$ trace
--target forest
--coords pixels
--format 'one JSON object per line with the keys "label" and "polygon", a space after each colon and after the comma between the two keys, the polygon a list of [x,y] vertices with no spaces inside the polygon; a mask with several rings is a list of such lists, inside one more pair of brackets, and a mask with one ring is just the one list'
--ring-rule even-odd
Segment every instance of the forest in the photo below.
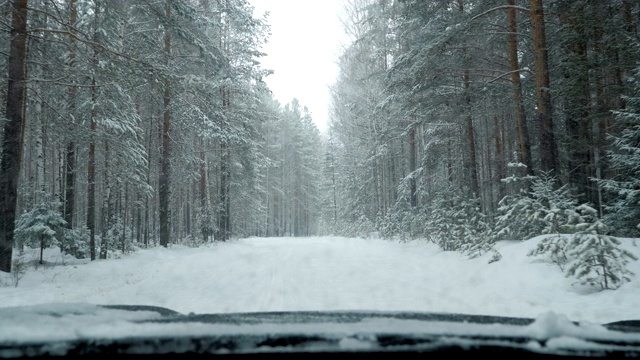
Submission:
{"label": "forest", "polygon": [[12,0],[0,5],[2,55],[0,61],[6,77],[0,92],[3,118],[0,172],[0,271],[10,271],[12,255],[19,247],[60,247],[61,251],[94,260],[146,246],[190,245],[248,237],[327,235],[432,241],[446,251],[459,251],[472,257],[493,251],[496,261],[502,256],[491,245],[500,240],[524,240],[543,234],[561,234],[543,240],[535,253],[548,255],[569,273],[585,274],[586,269],[601,268],[608,289],[630,276],[624,265],[635,257],[619,248],[620,237],[638,237],[640,217],[640,105],[638,76],[640,3],[629,0],[485,0],[346,0],[342,21],[349,38],[338,61],[340,73],[331,89],[330,123],[325,134],[318,131],[307,108],[296,99],[279,104],[264,81],[272,71],[261,66],[261,47],[269,38],[268,14],[256,17],[247,0],[45,0]]}

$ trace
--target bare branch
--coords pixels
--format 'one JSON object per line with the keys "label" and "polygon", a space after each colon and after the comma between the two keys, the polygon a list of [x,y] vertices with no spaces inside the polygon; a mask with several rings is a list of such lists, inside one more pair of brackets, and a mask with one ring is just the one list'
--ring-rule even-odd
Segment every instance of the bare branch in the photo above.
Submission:
{"label": "bare branch", "polygon": [[[34,12],[38,12],[48,16],[49,18],[54,20],[55,22],[64,27],[74,31],[88,37],[86,33],[72,25],[68,23],[61,20],[60,20],[59,16],[61,16],[56,4],[54,4],[54,8],[55,8],[59,15],[57,17],[56,15],[41,9],[29,7],[29,10]],[[54,3],[56,2],[51,2]]]}
{"label": "bare branch", "polygon": [[471,18],[471,20],[475,20],[488,14],[495,11],[512,8],[526,12],[530,12],[530,9],[524,7],[513,5],[502,5],[504,6],[499,6],[488,10],[475,16]]}
{"label": "bare branch", "polygon": [[76,40],[85,44],[99,48],[102,50],[123,58],[137,63],[145,64],[142,60],[137,59],[116,51],[96,42],[80,38],[75,34],[69,31],[63,30],[52,29],[38,28],[28,30],[29,33],[54,33],[66,35],[71,37]]}
{"label": "bare branch", "polygon": [[51,83],[56,85],[80,87],[88,88],[95,87],[100,87],[104,85],[78,84],[73,83],[75,84],[61,82],[61,80],[67,77],[68,76],[65,76],[57,79],[31,78],[26,81],[29,82],[50,83]]}
{"label": "bare branch", "polygon": [[510,71],[499,76],[489,81],[488,82],[488,83],[492,83],[499,80],[504,77],[507,76],[511,75],[513,73],[527,72],[528,73],[532,75],[533,75],[533,71],[532,73],[529,69],[517,69],[519,70]]}

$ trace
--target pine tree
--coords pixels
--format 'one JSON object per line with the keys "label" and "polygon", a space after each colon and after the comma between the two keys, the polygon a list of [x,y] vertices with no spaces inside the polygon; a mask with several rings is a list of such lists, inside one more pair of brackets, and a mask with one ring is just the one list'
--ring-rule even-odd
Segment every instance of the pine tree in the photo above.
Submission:
{"label": "pine tree", "polygon": [[28,0],[16,0],[11,2],[12,12],[10,51],[8,62],[8,87],[6,98],[6,120],[4,126],[2,149],[0,161],[0,271],[10,272],[12,255],[17,207],[17,193],[19,185],[20,170],[22,163],[23,133],[25,122],[26,80],[27,30]]}
{"label": "pine tree", "polygon": [[566,276],[574,276],[583,284],[599,287],[601,289],[617,289],[625,282],[630,281],[634,273],[627,268],[629,261],[638,259],[632,253],[621,248],[621,241],[614,237],[606,235],[606,227],[597,217],[597,211],[590,206],[580,206],[579,210],[583,218],[591,219],[590,223],[580,223],[581,230],[574,235],[568,247],[567,253],[573,259],[566,271]]}
{"label": "pine tree", "polygon": [[548,172],[541,172],[539,176],[511,177],[504,180],[508,183],[524,183],[516,194],[507,196],[500,201],[498,211],[494,233],[497,239],[518,239],[525,240],[541,234],[548,234],[563,233],[563,227],[566,223],[566,214],[577,205],[570,195],[568,186],[556,187],[557,179]]}
{"label": "pine tree", "polygon": [[456,191],[449,189],[435,201],[429,214],[423,215],[426,220],[425,233],[445,251],[459,251],[473,258],[481,255],[491,250],[493,241],[490,236],[490,229],[487,222],[487,218],[480,208],[478,199],[467,199],[462,195],[465,191]]}
{"label": "pine tree", "polygon": [[16,222],[15,238],[19,246],[25,245],[31,247],[40,247],[40,264],[43,264],[43,255],[44,249],[53,246],[57,246],[65,240],[66,228],[66,223],[58,209],[62,206],[62,203],[55,201],[47,201],[45,200],[35,205],[31,210],[24,213],[20,216]]}
{"label": "pine tree", "polygon": [[597,286],[603,289],[616,289],[624,282],[629,280],[633,273],[626,267],[630,260],[637,260],[634,255],[620,247],[621,243],[619,239],[606,234],[606,228],[597,215],[597,211],[591,206],[587,204],[576,205],[575,201],[569,196],[566,186],[558,189],[553,188],[554,178],[546,176],[533,182],[532,194],[538,207],[533,218],[541,220],[538,225],[543,227],[539,233],[551,235],[539,241],[534,249],[527,254],[531,256],[546,256],[564,272],[566,276],[576,277],[582,284]]}
{"label": "pine tree", "polygon": [[637,236],[640,232],[640,118],[640,96],[624,97],[628,107],[624,110],[614,111],[618,127],[622,129],[619,135],[613,136],[613,149],[609,154],[609,159],[612,169],[616,171],[616,175],[610,179],[596,179],[598,183],[607,193],[611,199],[605,206],[605,215],[604,220],[608,227],[614,230],[615,234],[622,236]]}
{"label": "pine tree", "polygon": [[63,246],[63,250],[70,254],[79,259],[82,259],[91,256],[90,243],[90,231],[86,225],[81,227],[77,227],[73,229],[66,229],[64,239]]}

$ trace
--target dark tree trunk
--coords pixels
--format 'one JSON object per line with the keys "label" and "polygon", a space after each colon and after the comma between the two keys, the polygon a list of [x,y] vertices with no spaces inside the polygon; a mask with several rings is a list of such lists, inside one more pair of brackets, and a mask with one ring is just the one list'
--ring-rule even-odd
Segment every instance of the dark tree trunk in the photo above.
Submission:
{"label": "dark tree trunk", "polygon": [[589,74],[589,64],[584,23],[585,10],[583,5],[575,4],[573,8],[564,9],[560,17],[561,21],[572,33],[564,50],[566,59],[563,69],[567,93],[565,111],[565,124],[567,135],[566,149],[568,153],[568,180],[582,204],[594,200],[590,190],[590,179],[593,175],[591,169],[591,146],[592,142],[590,108],[591,100]]}
{"label": "dark tree trunk", "polygon": [[70,141],[67,146],[66,153],[65,180],[64,214],[64,218],[67,223],[67,227],[71,229],[73,226],[73,220],[74,204],[75,200],[74,195],[74,184],[75,162],[75,141]]}
{"label": "dark tree trunk", "polygon": [[498,185],[498,198],[501,199],[505,196],[505,188],[504,183],[500,180],[506,178],[506,170],[504,154],[504,131],[502,126],[497,115],[494,115],[494,128],[495,126],[494,134],[496,166],[497,174],[496,174]]}
{"label": "dark tree trunk", "polygon": [[112,215],[113,211],[112,200],[112,187],[110,183],[108,173],[110,156],[109,145],[107,141],[104,142],[105,147],[104,154],[105,159],[104,176],[104,181],[106,192],[106,196],[103,200],[103,210],[102,212],[103,216],[101,236],[101,240],[99,258],[102,259],[107,259],[108,245],[106,239],[106,233],[108,229],[112,224]]}
{"label": "dark tree trunk", "polygon": [[411,175],[410,186],[411,195],[410,196],[410,201],[411,207],[417,207],[417,192],[416,177],[414,172],[416,171],[416,146],[415,141],[416,125],[411,125],[409,136],[409,145],[410,149],[409,164],[409,170]]}
{"label": "dark tree trunk", "polygon": [[17,203],[17,190],[22,158],[24,121],[24,107],[26,99],[26,52],[28,0],[12,0],[11,4],[12,8],[12,18],[10,44],[10,50],[8,62],[8,84],[6,110],[6,121],[4,125],[4,134],[0,164],[0,271],[10,272]]}
{"label": "dark tree trunk", "polygon": [[204,140],[201,140],[201,146],[202,150],[200,154],[200,162],[199,166],[200,180],[200,201],[201,223],[201,232],[204,242],[207,242],[210,235],[210,221],[209,210],[207,204],[207,190],[206,183],[207,185],[206,163],[206,159],[204,149]]}
{"label": "dark tree trunk", "polygon": [[[229,240],[231,235],[230,212],[230,159],[229,146],[226,140],[223,140],[220,144],[221,151],[220,164],[220,173],[219,194],[220,194],[218,210],[218,239],[224,241]],[[223,111],[227,111],[230,107],[230,91],[225,85],[221,90],[221,94]]]}
{"label": "dark tree trunk", "polygon": [[[184,219],[184,223],[186,236],[191,236],[192,231],[191,224],[192,203],[192,199],[195,192],[188,189],[187,187],[186,194],[186,202],[185,206],[186,206]],[[192,185],[192,190],[195,188]]]}
{"label": "dark tree trunk", "polygon": [[[97,124],[97,107],[92,105],[90,113],[90,126],[89,143],[88,166],[87,222],[87,226],[90,232],[90,257],[91,261],[96,260],[96,245],[95,241],[96,227],[96,207],[95,203],[96,181],[95,167],[96,163],[95,158],[95,147]],[[94,26],[93,41],[97,44],[99,35],[98,33],[99,5],[94,8]],[[97,97],[96,80],[94,75],[91,81],[91,100],[92,104],[97,104]],[[93,46],[92,66],[95,71],[98,66],[98,50]]]}
{"label": "dark tree trunk", "polygon": [[[468,68],[469,63],[465,63],[466,68],[463,73],[463,82],[464,96],[466,119],[466,124],[467,140],[469,155],[468,165],[469,169],[469,182],[471,194],[473,198],[479,197],[479,189],[478,178],[477,161],[474,129],[473,124],[473,118],[471,114],[471,99],[469,87],[470,87],[470,72]],[[457,3],[459,12],[464,12],[464,0],[458,0]],[[465,49],[463,58],[468,58]]]}
{"label": "dark tree trunk", "polygon": [[452,148],[451,137],[450,135],[447,139],[447,179],[449,183],[453,183],[453,167],[452,152]]}
{"label": "dark tree trunk", "polygon": [[123,219],[122,223],[123,225],[121,237],[121,247],[123,254],[126,252],[126,237],[127,221],[128,213],[127,208],[128,210],[129,193],[129,189],[128,184],[125,184],[125,189],[124,204],[122,205],[123,213]]}
{"label": "dark tree trunk", "polygon": [[[586,17],[594,19],[595,26],[592,26],[595,61],[598,65],[595,70],[595,114],[598,130],[594,136],[593,161],[596,178],[614,178],[619,170],[611,167],[609,150],[611,143],[609,135],[614,134],[621,129],[614,127],[614,118],[612,110],[619,110],[626,107],[623,95],[626,91],[624,78],[634,73],[625,73],[635,68],[636,59],[634,57],[635,51],[620,51],[604,26],[608,14],[613,14],[612,3],[591,1],[591,10]],[[597,206],[601,206],[601,189],[590,186],[590,201]],[[624,13],[628,3],[624,2],[623,13],[626,31],[632,30],[634,26]],[[634,38],[638,38],[634,35],[630,34]]]}
{"label": "dark tree trunk", "polygon": [[140,244],[142,241],[142,204],[141,206],[142,201],[142,197],[140,193],[138,192],[135,204],[134,205],[136,212],[135,220],[136,226],[135,224],[136,234],[136,243]]}
{"label": "dark tree trunk", "polygon": [[473,124],[473,119],[471,115],[471,99],[469,93],[470,79],[469,74],[469,70],[465,70],[463,78],[465,93],[466,91],[465,99],[467,116],[466,120],[467,140],[469,148],[470,188],[473,197],[479,197],[479,192],[478,177],[477,164],[475,140],[475,134]]}
{"label": "dark tree trunk", "polygon": [[[96,181],[95,170],[95,141],[97,125],[96,119],[97,113],[94,106],[91,111],[91,120],[90,135],[88,167],[88,193],[87,216],[87,226],[90,232],[90,258],[93,262],[96,256],[95,251],[95,236],[96,228],[95,219],[96,215],[95,212],[95,185]],[[92,81],[93,88],[92,86],[91,94],[92,102],[96,102],[97,98],[95,87],[95,77]]]}
{"label": "dark tree trunk", "polygon": [[[170,160],[169,162],[171,141],[169,134],[171,117],[170,116],[170,87],[169,80],[165,78],[164,89],[164,107],[162,127],[162,145],[161,164],[159,176],[159,197],[160,245],[167,247],[169,243],[170,233],[170,211],[169,207],[170,187]],[[171,40],[168,25],[165,31],[165,54],[168,63],[171,50]],[[170,4],[171,0],[167,0],[166,15],[167,21],[170,17]]]}
{"label": "dark tree trunk", "polygon": [[[520,67],[518,59],[517,38],[517,24],[516,9],[511,7],[507,10],[508,18],[508,55],[511,72],[511,79],[513,87],[517,130],[518,134],[519,158],[520,162],[527,166],[527,171],[531,176],[534,173],[531,158],[530,141],[525,110],[522,98],[522,87],[521,82]],[[515,6],[515,0],[508,0],[508,5]]]}
{"label": "dark tree trunk", "polygon": [[[66,154],[65,194],[64,201],[64,217],[69,229],[73,228],[73,220],[75,200],[75,176],[76,158],[75,151],[76,145],[73,138],[76,113],[76,104],[77,90],[76,86],[71,85],[68,91],[69,123],[70,125],[69,134],[71,138],[67,145]],[[76,41],[72,35],[70,39],[69,69],[72,70],[75,65],[76,51]],[[74,27],[77,19],[77,9],[76,4],[77,0],[69,0],[70,18],[68,23]],[[73,32],[73,28],[68,31]]]}
{"label": "dark tree trunk", "polygon": [[230,223],[229,214],[230,207],[229,200],[229,159],[228,146],[224,141],[221,145],[221,149],[220,182],[220,196],[218,212],[218,240],[225,241],[229,239],[229,227]]}
{"label": "dark tree trunk", "polygon": [[[151,181],[151,165],[153,157],[152,156],[152,139],[153,141],[156,126],[153,126],[157,123],[152,118],[151,123],[149,126],[149,130],[147,148],[147,157],[149,160],[149,166],[147,167],[146,178],[149,186],[153,188]],[[150,219],[149,219],[151,210],[150,207],[150,200],[148,194],[145,198],[144,215],[144,236],[143,243],[146,249],[149,243]],[[155,215],[153,217],[155,220]]]}
{"label": "dark tree trunk", "polygon": [[553,127],[551,94],[550,91],[550,82],[548,66],[548,58],[546,45],[544,12],[543,7],[542,0],[531,0],[530,4],[530,14],[532,30],[532,37],[535,67],[535,88],[537,103],[537,114],[540,130],[540,151],[541,169],[544,171],[553,171],[556,175],[558,172],[558,152]]}

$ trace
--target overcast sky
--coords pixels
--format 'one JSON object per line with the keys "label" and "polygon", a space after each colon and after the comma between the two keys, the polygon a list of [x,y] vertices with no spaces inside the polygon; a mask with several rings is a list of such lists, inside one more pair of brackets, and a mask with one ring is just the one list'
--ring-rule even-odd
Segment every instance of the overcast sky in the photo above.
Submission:
{"label": "overcast sky", "polygon": [[343,30],[338,15],[344,5],[344,0],[249,0],[255,8],[255,16],[260,17],[265,11],[269,11],[268,22],[271,28],[270,42],[262,49],[268,56],[262,59],[263,68],[271,69],[275,72],[265,80],[278,101],[283,104],[290,102],[294,97],[311,111],[312,117],[321,131],[326,129],[330,99],[328,87],[333,84],[337,75],[336,61],[344,40]]}

